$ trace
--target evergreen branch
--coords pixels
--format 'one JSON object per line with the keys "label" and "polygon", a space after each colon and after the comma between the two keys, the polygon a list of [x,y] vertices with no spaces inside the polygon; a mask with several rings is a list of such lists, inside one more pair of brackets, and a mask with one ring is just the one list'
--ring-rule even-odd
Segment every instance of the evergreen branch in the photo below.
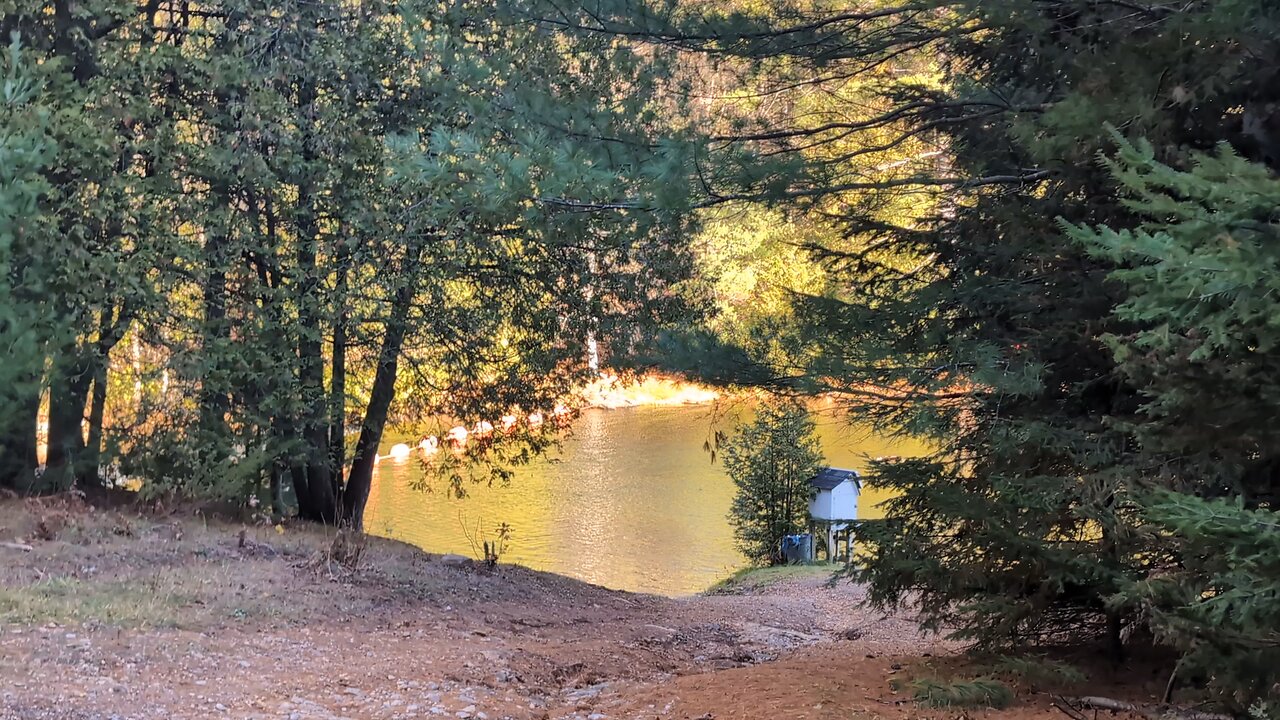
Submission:
{"label": "evergreen branch", "polygon": [[[873,181],[841,183],[833,185],[773,192],[768,191],[715,194],[690,206],[696,209],[709,208],[728,203],[793,200],[828,196],[857,191],[880,190],[903,188],[940,188],[967,189],[995,185],[1023,185],[1051,177],[1053,172],[1049,170],[1035,170],[1016,175],[993,175],[977,178],[912,176],[903,178]],[[531,201],[578,212],[635,210],[640,211],[657,211],[656,207],[638,200],[624,200],[596,202],[553,197],[531,197]]]}
{"label": "evergreen branch", "polygon": [[781,28],[742,32],[728,32],[693,33],[678,30],[673,27],[648,29],[629,28],[619,20],[607,19],[605,14],[582,5],[578,10],[594,21],[594,25],[574,21],[569,13],[551,0],[543,0],[557,11],[559,19],[538,15],[522,10],[516,12],[533,21],[566,30],[598,33],[643,40],[654,40],[665,43],[722,43],[727,41],[775,39],[792,35],[810,33],[828,29],[837,25],[857,25],[914,12],[924,9],[921,5],[907,5],[890,7],[872,11],[840,13],[808,23],[803,23]]}

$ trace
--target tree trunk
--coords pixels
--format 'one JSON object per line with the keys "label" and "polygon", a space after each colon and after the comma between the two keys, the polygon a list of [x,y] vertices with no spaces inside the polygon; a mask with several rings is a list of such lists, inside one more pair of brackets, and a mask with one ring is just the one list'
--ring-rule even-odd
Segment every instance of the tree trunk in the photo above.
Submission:
{"label": "tree trunk", "polygon": [[[295,482],[299,474],[305,474],[305,493],[299,489],[300,513],[304,518],[329,523],[336,521],[338,503],[334,469],[331,463],[331,434],[328,422],[328,408],[323,386],[323,359],[319,340],[304,339],[299,341],[299,375],[304,408],[300,432],[304,446],[302,461],[294,470]],[[311,331],[304,327],[301,332],[304,337],[311,335]]]}
{"label": "tree trunk", "polygon": [[39,387],[34,377],[27,383],[16,383],[11,387],[5,389],[6,413],[0,420],[0,487],[24,491],[30,488],[38,462],[38,418],[40,403]]}
{"label": "tree trunk", "polygon": [[79,474],[81,465],[86,461],[84,430],[83,426],[88,395],[92,379],[92,371],[85,360],[78,359],[68,363],[55,362],[49,383],[50,392],[46,468],[42,483],[43,489],[62,490],[69,489]]}
{"label": "tree trunk", "polygon": [[329,470],[327,455],[328,439],[326,427],[320,424],[318,430],[314,425],[301,431],[289,425],[290,437],[301,439],[304,447],[297,460],[290,464],[290,473],[298,504],[298,514],[300,518],[326,524],[333,524],[339,520],[339,501],[333,485],[333,477]]}
{"label": "tree trunk", "polygon": [[1108,609],[1106,613],[1106,639],[1109,658],[1118,665],[1124,661],[1125,651],[1122,632],[1123,628],[1123,619],[1120,611]]}
{"label": "tree trunk", "polygon": [[335,322],[333,330],[333,339],[331,355],[331,379],[329,405],[329,438],[328,442],[329,462],[335,474],[340,476],[345,463],[345,390],[346,382],[345,365],[346,335],[346,318],[344,312]]}
{"label": "tree trunk", "polygon": [[289,470],[285,463],[278,461],[271,466],[269,484],[274,519],[282,519],[288,515],[283,494],[283,478]]}
{"label": "tree trunk", "polygon": [[[273,361],[283,368],[287,366],[292,371],[284,376],[275,372],[267,383],[264,395],[285,407],[276,410],[271,418],[271,451],[274,457],[269,478],[276,512],[282,515],[287,513],[282,501],[284,475],[290,476],[298,505],[298,517],[325,523],[332,523],[336,516],[336,502],[325,502],[322,488],[317,492],[307,472],[305,447],[301,452],[299,446],[304,439],[290,401],[300,385],[296,373],[299,367],[296,353],[301,341],[284,342],[272,347]],[[261,303],[272,325],[283,333],[291,326],[277,297],[281,286],[281,272],[273,272],[261,261],[255,265],[264,290]],[[277,243],[279,222],[273,198],[268,194],[261,200],[261,210],[270,247]]]}
{"label": "tree trunk", "polygon": [[[127,304],[101,311],[97,341],[85,354],[81,364],[82,375],[77,380],[79,384],[77,391],[83,394],[75,400],[78,404],[79,423],[83,422],[86,404],[88,404],[88,439],[78,433],[76,437],[81,442],[80,457],[73,464],[74,479],[81,487],[100,486],[102,482],[100,471],[103,437],[103,427],[111,351],[123,338],[131,322],[132,313]],[[88,393],[93,387],[92,398]]]}
{"label": "tree trunk", "polygon": [[298,98],[304,125],[302,178],[298,187],[298,232],[296,258],[298,283],[296,289],[299,330],[297,345],[299,387],[302,407],[299,430],[305,451],[293,471],[296,487],[300,476],[305,475],[306,494],[299,492],[300,516],[329,524],[338,518],[338,493],[335,470],[331,464],[329,416],[328,400],[324,388],[324,360],[322,352],[320,305],[321,278],[317,262],[318,248],[321,238],[318,222],[316,175],[318,160],[311,128],[315,122],[312,116],[315,92],[312,83],[303,79]]}
{"label": "tree trunk", "polygon": [[329,460],[336,478],[340,478],[345,464],[345,411],[346,391],[345,354],[347,346],[347,324],[349,320],[346,306],[349,269],[352,254],[350,242],[343,242],[339,248],[336,260],[336,279],[334,296],[335,314],[332,331],[331,362],[331,376],[329,396]]}
{"label": "tree trunk", "polygon": [[100,468],[103,449],[103,430],[109,366],[108,358],[104,356],[95,363],[93,376],[92,393],[90,398],[88,434],[85,447],[85,460],[77,470],[76,479],[82,486],[101,483]]}
{"label": "tree trunk", "polygon": [[[1122,632],[1124,619],[1123,609],[1115,607],[1106,607],[1105,614],[1107,651],[1111,661],[1117,665],[1123,662],[1125,655],[1124,640]],[[1107,562],[1114,567],[1120,567],[1122,562],[1119,556],[1118,544],[1115,540],[1114,532],[1107,523],[1103,523],[1101,527],[1102,533],[1102,553]],[[1105,507],[1109,509],[1115,508],[1115,496],[1111,495],[1105,502]]]}
{"label": "tree trunk", "polygon": [[0,403],[4,410],[0,415],[0,488],[26,492],[31,487],[39,461],[38,453],[39,415],[41,400],[41,382],[46,359],[43,350],[43,339],[19,345],[18,340],[30,328],[39,324],[32,316],[43,303],[41,298],[33,297],[34,287],[23,280],[25,273],[39,271],[32,268],[32,252],[26,243],[19,245],[15,242],[10,249],[10,264],[7,278],[0,278],[7,310],[0,319],[0,345],[6,348],[7,356],[4,362],[4,382],[0,384]]}
{"label": "tree trunk", "polygon": [[378,358],[378,363],[369,403],[363,421],[360,435],[354,452],[352,468],[343,495],[343,521],[356,530],[363,530],[363,516],[371,484],[372,472],[394,394],[399,358],[408,325],[408,314],[414,298],[414,287],[407,282],[397,290]]}
{"label": "tree trunk", "polygon": [[206,364],[199,392],[199,432],[205,438],[226,438],[226,414],[229,408],[228,393],[221,376],[221,354],[226,350],[230,340],[230,327],[226,320],[227,308],[227,276],[224,268],[225,260],[225,239],[211,235],[206,243],[205,253],[209,268],[202,283],[203,322],[202,355]]}

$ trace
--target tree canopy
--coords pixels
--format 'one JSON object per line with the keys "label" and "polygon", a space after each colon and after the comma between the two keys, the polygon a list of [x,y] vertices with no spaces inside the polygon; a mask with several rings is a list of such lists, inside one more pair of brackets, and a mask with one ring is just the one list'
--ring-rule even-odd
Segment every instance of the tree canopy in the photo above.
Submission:
{"label": "tree canopy", "polygon": [[[135,3],[106,0],[87,4],[16,4],[6,9],[2,31],[15,39],[5,68],[17,81],[6,105],[6,149],[22,159],[8,168],[16,229],[8,232],[5,345],[23,344],[22,365],[6,366],[6,388],[16,409],[3,437],[4,485],[21,488],[101,485],[107,450],[125,475],[144,477],[152,490],[238,498],[262,492],[281,507],[287,489],[305,518],[358,523],[383,429],[391,417],[439,417],[492,423],[503,415],[547,411],[586,375],[586,339],[619,339],[678,308],[665,288],[688,273],[681,207],[687,153],[679,130],[663,120],[644,79],[658,64],[615,39],[558,36],[486,6],[458,3]],[[474,454],[517,461],[546,444],[549,426],[521,426],[473,446]],[[35,453],[42,394],[47,398],[48,456],[38,479]],[[645,198],[646,213],[597,206],[615,195]]]}
{"label": "tree canopy", "polygon": [[[14,359],[1,370],[0,484],[17,489],[102,485],[109,466],[163,489],[243,498],[261,493],[283,510],[291,493],[302,517],[358,524],[383,428],[401,418],[515,418],[553,406],[593,371],[583,347],[600,343],[617,363],[656,363],[718,382],[836,398],[850,416],[930,441],[928,457],[874,462],[866,476],[893,492],[884,520],[862,522],[854,575],[878,607],[917,604],[928,626],[989,648],[1056,642],[1099,643],[1117,657],[1145,637],[1172,649],[1181,678],[1216,689],[1231,709],[1276,707],[1277,479],[1274,273],[1280,157],[1280,9],[1268,1],[916,0],[854,4],[595,1],[566,6],[544,0],[423,3],[9,2],[0,25],[6,39],[0,182],[0,338]],[[516,421],[472,446],[468,459],[497,472],[547,445],[547,426]],[[441,463],[458,483],[470,469],[461,461]],[[47,458],[38,465],[40,422],[47,422]]]}

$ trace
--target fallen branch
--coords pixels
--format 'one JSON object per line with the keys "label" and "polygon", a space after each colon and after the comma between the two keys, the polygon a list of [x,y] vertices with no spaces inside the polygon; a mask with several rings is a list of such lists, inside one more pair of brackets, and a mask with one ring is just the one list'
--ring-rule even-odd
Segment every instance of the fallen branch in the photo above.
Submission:
{"label": "fallen branch", "polygon": [[29,552],[33,550],[33,546],[21,543],[11,542],[0,542],[0,547],[3,547],[16,550],[20,550],[25,552]]}
{"label": "fallen branch", "polygon": [[1083,708],[1098,710],[1108,710],[1116,712],[1131,712],[1153,720],[1233,720],[1232,716],[1225,714],[1204,712],[1175,707],[1169,705],[1145,706],[1109,698],[1093,696],[1083,696],[1074,698],[1054,697],[1066,707],[1059,707],[1065,714],[1072,715],[1067,709],[1077,712]]}
{"label": "fallen branch", "polygon": [[1051,707],[1055,708],[1074,720],[1086,720],[1085,715],[1064,699],[1060,698],[1055,698],[1055,702],[1051,703]]}

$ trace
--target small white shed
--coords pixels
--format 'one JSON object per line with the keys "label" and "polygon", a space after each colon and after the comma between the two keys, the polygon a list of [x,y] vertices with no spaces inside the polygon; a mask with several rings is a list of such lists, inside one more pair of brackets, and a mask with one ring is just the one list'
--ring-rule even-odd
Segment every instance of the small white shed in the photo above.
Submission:
{"label": "small white shed", "polygon": [[823,521],[856,520],[860,487],[859,475],[856,471],[831,467],[826,467],[808,481],[817,490],[810,504],[810,514],[813,519]]}
{"label": "small white shed", "polygon": [[852,542],[850,521],[857,520],[858,501],[861,487],[858,473],[853,470],[831,467],[825,467],[808,481],[817,490],[810,504],[810,515],[814,525],[824,525],[829,558],[835,559],[839,536],[843,532],[850,552]]}

